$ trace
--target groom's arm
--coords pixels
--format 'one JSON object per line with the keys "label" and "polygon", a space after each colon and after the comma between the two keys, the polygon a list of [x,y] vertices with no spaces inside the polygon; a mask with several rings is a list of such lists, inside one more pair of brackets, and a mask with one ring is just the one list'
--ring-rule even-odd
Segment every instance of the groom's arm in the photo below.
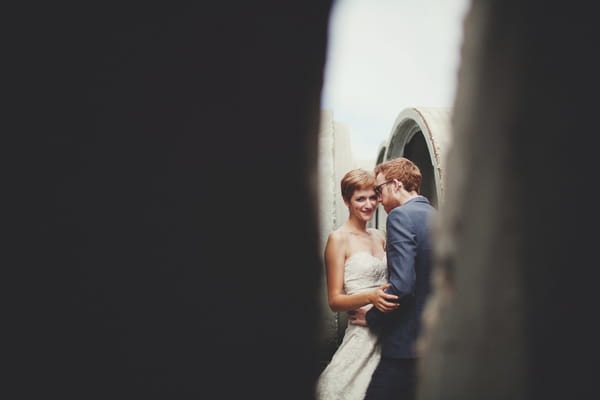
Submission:
{"label": "groom's arm", "polygon": [[[412,221],[404,211],[400,209],[394,209],[389,214],[386,223],[387,239],[386,244],[387,248],[388,280],[391,284],[384,292],[396,295],[400,304],[404,303],[407,297],[414,297],[414,286],[416,278],[415,270],[414,266],[416,257],[416,237]],[[382,312],[374,307],[365,314],[365,319],[368,326],[374,330],[378,330],[385,322],[391,312]],[[400,307],[392,312],[396,312],[401,308],[401,304]]]}
{"label": "groom's arm", "polygon": [[414,291],[416,279],[415,265],[417,250],[417,240],[415,232],[416,230],[411,219],[405,211],[398,207],[389,213],[386,226],[388,232],[387,247],[388,280],[391,285],[384,292],[396,295],[401,304],[407,296],[414,297]]}

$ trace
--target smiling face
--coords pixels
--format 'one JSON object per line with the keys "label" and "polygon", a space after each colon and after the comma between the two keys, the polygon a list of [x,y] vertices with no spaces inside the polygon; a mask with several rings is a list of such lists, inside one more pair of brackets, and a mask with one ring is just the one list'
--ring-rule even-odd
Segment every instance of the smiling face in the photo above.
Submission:
{"label": "smiling face", "polygon": [[372,187],[364,189],[358,189],[354,191],[349,201],[345,201],[348,208],[350,217],[356,218],[366,222],[370,220],[373,216],[378,203],[377,197],[373,188]]}

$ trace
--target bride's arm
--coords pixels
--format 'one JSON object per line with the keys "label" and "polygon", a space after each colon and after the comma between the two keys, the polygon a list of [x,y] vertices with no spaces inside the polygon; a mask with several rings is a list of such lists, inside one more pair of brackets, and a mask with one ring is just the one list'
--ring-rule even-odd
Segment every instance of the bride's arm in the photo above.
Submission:
{"label": "bride's arm", "polygon": [[341,312],[353,310],[368,304],[374,304],[377,308],[388,309],[392,309],[397,306],[393,303],[389,303],[395,296],[384,293],[382,287],[376,288],[363,292],[349,295],[344,292],[344,274],[346,257],[345,240],[344,234],[338,231],[334,231],[329,236],[326,244],[325,253],[325,260],[327,276],[328,301],[330,309],[335,312]]}

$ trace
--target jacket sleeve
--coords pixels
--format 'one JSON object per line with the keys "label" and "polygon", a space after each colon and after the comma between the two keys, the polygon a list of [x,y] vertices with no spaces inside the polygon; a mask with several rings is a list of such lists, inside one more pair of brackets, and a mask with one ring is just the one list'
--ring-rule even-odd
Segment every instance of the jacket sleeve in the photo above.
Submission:
{"label": "jacket sleeve", "polygon": [[388,271],[389,275],[388,280],[392,285],[384,291],[398,296],[398,301],[400,305],[399,309],[386,313],[380,311],[373,307],[369,310],[365,316],[368,326],[374,330],[378,330],[385,321],[386,317],[402,308],[403,301],[406,302],[409,298],[414,297],[414,291],[416,279],[415,265],[417,246],[415,230],[414,225],[408,215],[399,206],[391,211],[387,218],[386,226],[387,234],[387,253]]}
{"label": "jacket sleeve", "polygon": [[392,285],[386,289],[386,292],[397,295],[401,304],[403,299],[407,296],[414,296],[416,277],[415,264],[417,249],[417,238],[414,225],[408,214],[399,207],[391,212],[388,216],[386,227],[388,232],[387,249],[388,271],[389,275],[388,280]]}

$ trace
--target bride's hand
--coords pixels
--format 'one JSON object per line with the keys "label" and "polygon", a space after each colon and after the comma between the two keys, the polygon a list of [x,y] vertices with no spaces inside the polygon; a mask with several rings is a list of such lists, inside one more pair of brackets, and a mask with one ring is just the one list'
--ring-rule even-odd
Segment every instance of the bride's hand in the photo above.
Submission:
{"label": "bride's hand", "polygon": [[398,296],[386,293],[384,290],[392,284],[387,283],[373,290],[373,298],[372,302],[373,306],[377,308],[380,312],[389,312],[394,310],[399,307],[399,303],[397,303]]}

